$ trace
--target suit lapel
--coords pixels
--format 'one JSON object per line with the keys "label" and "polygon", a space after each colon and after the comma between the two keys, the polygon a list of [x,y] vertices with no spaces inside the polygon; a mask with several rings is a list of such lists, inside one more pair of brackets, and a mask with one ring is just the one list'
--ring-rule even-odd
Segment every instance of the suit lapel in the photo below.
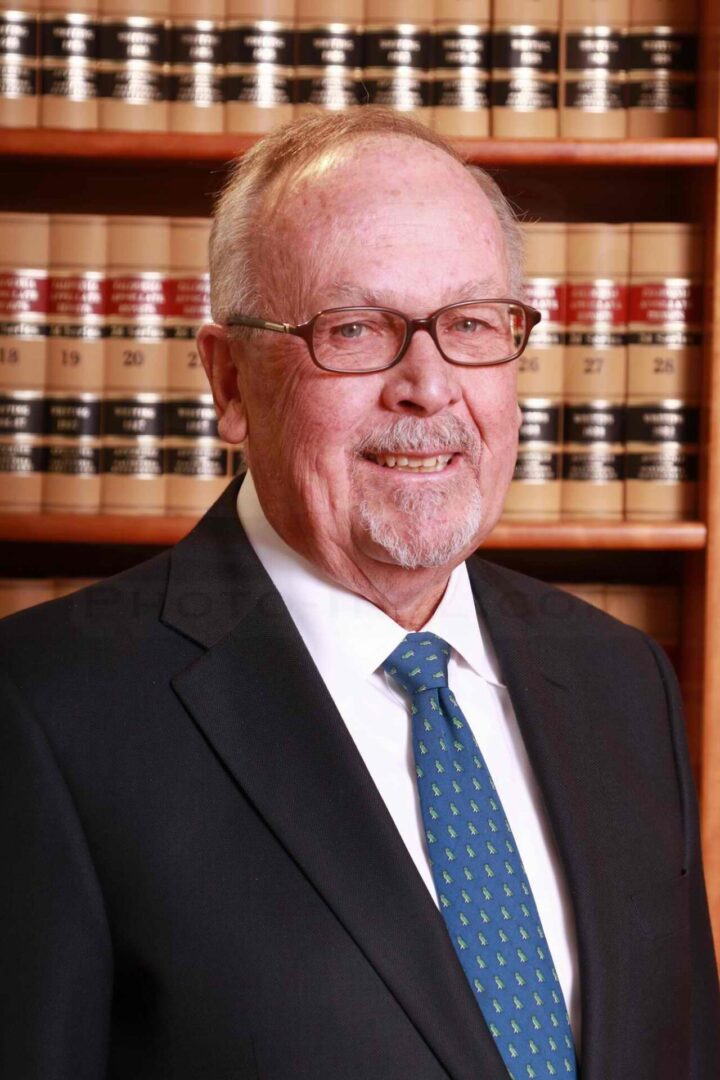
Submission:
{"label": "suit lapel", "polygon": [[608,738],[609,718],[595,715],[572,673],[573,626],[560,613],[547,610],[558,598],[549,589],[543,598],[521,591],[493,565],[472,559],[468,565],[476,601],[492,639],[529,757],[547,809],[574,908],[580,974],[582,1030],[580,1063],[583,1080],[604,1080],[613,1073],[614,1062],[622,1059],[623,1018],[619,1010],[624,999],[622,950],[616,947],[624,934],[616,903],[608,903],[608,868],[623,862],[628,870],[636,856],[623,835],[619,815],[611,813],[601,765],[613,754],[612,737]]}
{"label": "suit lapel", "polygon": [[189,536],[173,550],[163,620],[209,649],[173,680],[173,688],[218,755],[268,825],[353,938],[453,1080],[499,1080],[507,1074],[452,948],[443,920],[428,893],[359,754],[281,600],[243,534],[235,512],[236,482]]}

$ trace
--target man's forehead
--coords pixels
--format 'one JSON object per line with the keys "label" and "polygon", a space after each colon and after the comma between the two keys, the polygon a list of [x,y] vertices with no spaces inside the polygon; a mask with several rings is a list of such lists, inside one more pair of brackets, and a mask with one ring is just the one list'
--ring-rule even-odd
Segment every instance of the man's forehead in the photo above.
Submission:
{"label": "man's forehead", "polygon": [[[377,290],[359,282],[347,281],[337,281],[330,284],[325,291],[325,297],[328,302],[339,305],[352,304],[402,308],[407,301],[407,294],[390,286]],[[459,285],[448,284],[437,289],[437,304],[441,306],[459,301],[492,297],[501,295],[503,286],[497,275],[491,274],[484,277],[470,279]]]}
{"label": "man's forehead", "polygon": [[461,163],[451,156],[432,144],[402,136],[380,137],[373,135],[352,140],[326,149],[298,167],[289,164],[268,191],[268,207],[277,212],[292,204],[294,213],[301,212],[303,205],[311,205],[314,211],[332,202],[334,209],[343,204],[345,208],[366,206],[378,198],[403,200],[413,188],[422,189],[422,175],[435,172],[442,186],[435,189],[434,198],[442,191],[442,201],[449,203],[461,198],[464,190],[478,206],[487,205],[484,194]]}

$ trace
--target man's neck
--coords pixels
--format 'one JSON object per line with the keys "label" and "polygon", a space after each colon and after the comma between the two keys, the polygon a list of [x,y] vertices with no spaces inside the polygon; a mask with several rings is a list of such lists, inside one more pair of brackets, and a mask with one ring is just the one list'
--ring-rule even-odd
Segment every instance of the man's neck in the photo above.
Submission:
{"label": "man's neck", "polygon": [[453,567],[407,569],[396,565],[364,557],[356,564],[341,550],[336,555],[317,567],[339,586],[363,597],[408,631],[420,630],[429,620],[443,598]]}

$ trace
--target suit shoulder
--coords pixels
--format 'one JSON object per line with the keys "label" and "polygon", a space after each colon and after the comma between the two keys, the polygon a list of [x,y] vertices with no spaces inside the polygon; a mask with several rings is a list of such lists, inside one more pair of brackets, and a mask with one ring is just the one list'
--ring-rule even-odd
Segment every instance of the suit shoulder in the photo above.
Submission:
{"label": "suit shoulder", "polygon": [[632,641],[646,648],[651,640],[645,633],[626,623],[566,589],[475,556],[472,561],[471,574],[479,574],[492,582],[493,587],[501,591],[506,611],[527,619],[540,633],[548,632],[551,636],[561,628],[565,631],[573,627],[582,631],[581,639],[586,634],[599,640],[603,637],[623,641]]}

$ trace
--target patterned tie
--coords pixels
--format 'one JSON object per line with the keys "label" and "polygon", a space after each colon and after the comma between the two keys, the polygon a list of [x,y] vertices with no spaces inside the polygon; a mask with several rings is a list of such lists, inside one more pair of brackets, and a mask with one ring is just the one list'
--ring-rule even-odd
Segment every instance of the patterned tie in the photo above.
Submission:
{"label": "patterned tie", "polygon": [[567,1010],[527,877],[509,824],[486,765],[469,726],[447,684],[448,643],[431,633],[409,633],[383,664],[384,670],[410,695],[416,772],[430,863],[442,913],[461,964],[512,1080],[556,1077],[575,1078],[579,1075]]}

